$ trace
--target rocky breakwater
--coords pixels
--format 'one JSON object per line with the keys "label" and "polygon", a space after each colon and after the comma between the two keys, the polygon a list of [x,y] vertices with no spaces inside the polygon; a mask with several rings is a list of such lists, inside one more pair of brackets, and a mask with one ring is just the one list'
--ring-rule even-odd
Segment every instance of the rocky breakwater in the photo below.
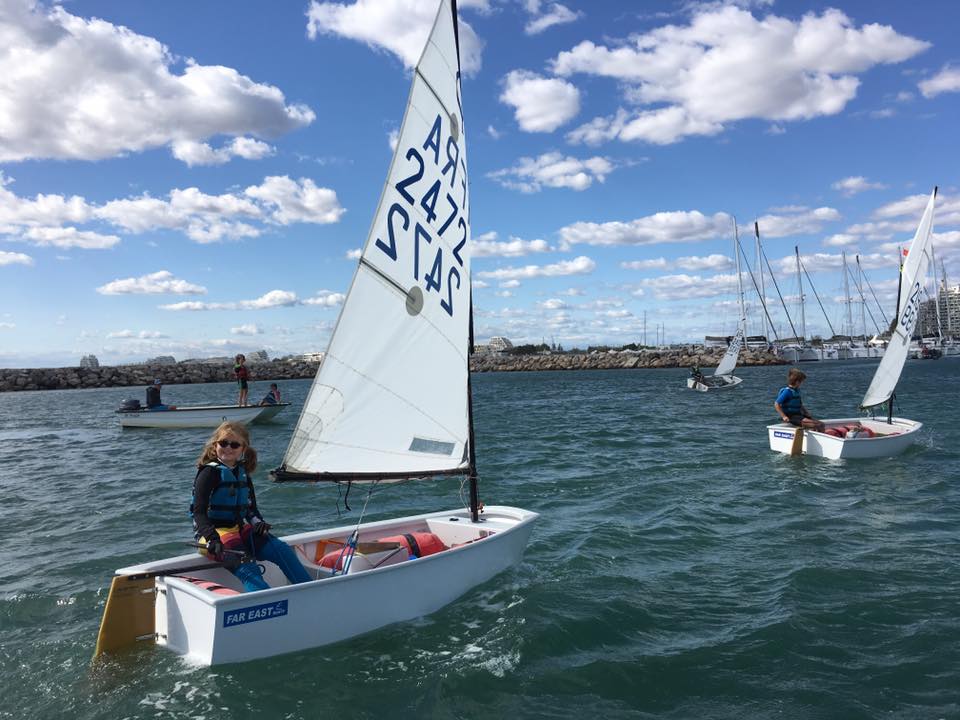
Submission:
{"label": "rocky breakwater", "polygon": [[[102,366],[95,368],[80,368],[0,369],[0,392],[58,389],[93,388],[136,386],[147,386],[157,377],[165,384],[188,384],[230,381],[235,379],[232,365],[226,365],[183,362],[175,364],[155,365]],[[249,366],[252,382],[311,378],[316,374],[318,363],[299,360],[277,360]]]}
{"label": "rocky breakwater", "polygon": [[[473,355],[470,368],[475,372],[618,369],[691,367],[698,365],[704,369],[717,365],[723,354],[723,349],[706,349],[692,346],[678,349],[628,351],[524,355],[496,354],[492,353]],[[737,365],[777,365],[786,363],[771,353],[750,350],[742,352]]]}

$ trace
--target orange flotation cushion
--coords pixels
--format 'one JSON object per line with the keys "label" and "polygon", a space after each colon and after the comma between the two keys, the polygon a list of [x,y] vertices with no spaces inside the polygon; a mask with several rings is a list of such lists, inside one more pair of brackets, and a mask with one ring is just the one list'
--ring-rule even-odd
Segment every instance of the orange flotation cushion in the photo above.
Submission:
{"label": "orange flotation cushion", "polygon": [[[436,534],[424,532],[413,532],[415,533],[378,538],[378,541],[385,543],[398,543],[406,549],[410,555],[418,557],[423,557],[437,553],[449,549]],[[413,543],[408,539],[412,537]]]}
{"label": "orange flotation cushion", "polygon": [[836,437],[843,437],[847,433],[841,431],[840,429],[831,427],[832,428],[827,428],[824,432],[829,435]]}

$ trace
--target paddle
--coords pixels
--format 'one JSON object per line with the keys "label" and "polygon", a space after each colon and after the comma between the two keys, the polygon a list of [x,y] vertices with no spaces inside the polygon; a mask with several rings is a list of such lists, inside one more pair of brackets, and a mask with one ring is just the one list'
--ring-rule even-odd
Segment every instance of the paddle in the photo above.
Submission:
{"label": "paddle", "polygon": [[223,567],[225,563],[207,561],[205,563],[150,572],[114,576],[112,582],[98,635],[94,658],[105,652],[114,651],[154,637],[155,629],[154,604],[155,606],[154,579],[158,577],[178,575],[187,572]]}
{"label": "paddle", "polygon": [[802,454],[803,438],[804,428],[801,426],[796,429],[791,448],[790,455],[793,456]]}

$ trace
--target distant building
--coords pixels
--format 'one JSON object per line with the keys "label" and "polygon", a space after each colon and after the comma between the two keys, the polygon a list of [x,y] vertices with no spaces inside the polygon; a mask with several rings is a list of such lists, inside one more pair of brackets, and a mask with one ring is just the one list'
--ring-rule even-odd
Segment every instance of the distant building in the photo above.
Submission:
{"label": "distant building", "polygon": [[935,298],[920,302],[918,320],[916,329],[914,331],[915,335],[928,336],[939,334],[938,333],[937,302]]}
{"label": "distant building", "polygon": [[938,297],[940,306],[941,322],[944,335],[949,335],[954,336],[960,334],[960,285],[949,286],[945,287],[941,284],[940,291]]}
{"label": "distant building", "polygon": [[308,362],[321,362],[324,356],[325,352],[309,352],[301,355],[299,359]]}
{"label": "distant building", "polygon": [[265,350],[258,350],[245,355],[249,364],[263,363],[270,362],[270,358],[268,354]]}
{"label": "distant building", "polygon": [[166,355],[168,356],[158,356],[154,358],[148,359],[145,364],[150,365],[177,365],[175,358],[172,356]]}
{"label": "distant building", "polygon": [[100,364],[96,356],[92,354],[90,354],[82,357],[79,364],[80,368],[99,368]]}
{"label": "distant building", "polygon": [[495,336],[490,338],[488,345],[491,352],[503,352],[514,347],[509,339],[499,336]]}

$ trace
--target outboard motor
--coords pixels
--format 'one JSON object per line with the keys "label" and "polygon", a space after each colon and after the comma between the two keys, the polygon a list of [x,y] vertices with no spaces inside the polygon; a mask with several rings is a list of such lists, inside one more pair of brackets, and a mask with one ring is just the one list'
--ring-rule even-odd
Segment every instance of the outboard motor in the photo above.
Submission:
{"label": "outboard motor", "polygon": [[142,408],[139,400],[135,398],[128,398],[123,400],[117,412],[139,412]]}

